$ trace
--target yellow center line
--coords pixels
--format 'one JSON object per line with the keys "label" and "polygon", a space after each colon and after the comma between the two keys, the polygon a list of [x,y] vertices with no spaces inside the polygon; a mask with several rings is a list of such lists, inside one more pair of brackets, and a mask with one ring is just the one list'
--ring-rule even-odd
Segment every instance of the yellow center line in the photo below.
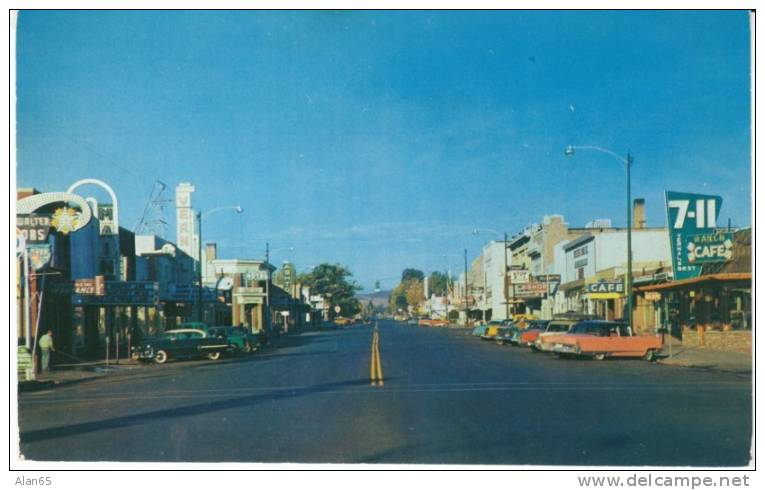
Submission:
{"label": "yellow center line", "polygon": [[384,385],[379,348],[379,333],[376,328],[373,333],[371,350],[370,369],[370,384],[373,386],[382,386]]}

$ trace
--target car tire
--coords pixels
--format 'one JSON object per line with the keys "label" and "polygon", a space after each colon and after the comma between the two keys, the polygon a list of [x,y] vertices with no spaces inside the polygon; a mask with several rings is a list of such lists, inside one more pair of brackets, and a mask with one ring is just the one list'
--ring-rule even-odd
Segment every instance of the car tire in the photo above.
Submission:
{"label": "car tire", "polygon": [[651,362],[655,361],[656,357],[656,352],[652,349],[648,349],[643,357],[645,361]]}
{"label": "car tire", "polygon": [[602,361],[606,358],[606,354],[604,353],[597,353],[592,356],[594,360],[601,361]]}
{"label": "car tire", "polygon": [[217,352],[211,352],[207,354],[207,358],[210,360],[214,360],[212,361],[219,360],[221,357],[221,352],[219,351],[215,351]]}
{"label": "car tire", "polygon": [[167,362],[168,358],[167,352],[163,350],[158,350],[155,354],[154,358],[154,362],[157,364],[164,364]]}

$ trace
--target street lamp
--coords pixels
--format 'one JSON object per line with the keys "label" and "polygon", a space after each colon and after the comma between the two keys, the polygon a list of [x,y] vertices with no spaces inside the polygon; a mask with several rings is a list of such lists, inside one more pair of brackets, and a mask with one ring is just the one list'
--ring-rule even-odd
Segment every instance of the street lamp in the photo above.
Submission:
{"label": "street lamp", "polygon": [[198,257],[199,261],[198,274],[198,284],[197,311],[198,321],[202,321],[203,317],[202,296],[202,290],[203,286],[202,277],[202,219],[216,212],[230,209],[235,210],[237,214],[243,213],[243,208],[240,206],[222,206],[207,211],[204,213],[198,211],[196,216],[197,220],[198,236]]}
{"label": "street lamp", "polygon": [[626,291],[628,303],[627,321],[629,326],[632,327],[633,307],[632,282],[632,253],[631,238],[632,230],[631,175],[631,169],[634,159],[630,152],[627,153],[626,158],[610,150],[596,146],[574,146],[570,145],[566,147],[564,154],[568,157],[574,156],[576,150],[592,150],[607,154],[618,160],[625,165],[626,173],[627,209],[627,258]]}
{"label": "street lamp", "polygon": [[503,283],[503,297],[505,305],[505,319],[510,319],[509,302],[507,291],[508,289],[507,277],[508,271],[507,254],[508,242],[508,236],[506,232],[501,233],[495,230],[487,228],[483,228],[481,229],[477,228],[473,230],[473,235],[478,235],[482,230],[503,237],[503,252],[504,260]]}

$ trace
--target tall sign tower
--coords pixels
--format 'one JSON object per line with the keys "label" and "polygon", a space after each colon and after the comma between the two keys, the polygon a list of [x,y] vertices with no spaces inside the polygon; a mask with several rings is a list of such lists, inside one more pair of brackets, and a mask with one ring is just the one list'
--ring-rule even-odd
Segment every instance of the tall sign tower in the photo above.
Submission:
{"label": "tall sign tower", "polygon": [[176,186],[176,206],[177,244],[180,249],[197,261],[199,260],[198,253],[197,239],[195,227],[195,218],[193,209],[191,206],[191,194],[195,191],[195,187],[189,183],[181,183]]}

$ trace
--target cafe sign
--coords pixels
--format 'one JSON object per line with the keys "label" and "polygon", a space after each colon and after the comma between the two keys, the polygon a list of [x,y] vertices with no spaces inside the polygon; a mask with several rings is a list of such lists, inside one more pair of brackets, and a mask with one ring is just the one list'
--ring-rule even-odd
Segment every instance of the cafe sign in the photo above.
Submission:
{"label": "cafe sign", "polygon": [[701,264],[711,262],[721,262],[731,259],[733,246],[732,235],[717,232],[717,221],[723,199],[719,196],[665,191],[668,229],[674,276],[675,280],[679,280],[697,277],[701,274]]}
{"label": "cafe sign", "polygon": [[615,299],[623,296],[625,291],[624,286],[624,282],[620,280],[611,280],[607,281],[602,281],[586,284],[585,287],[587,294],[590,299]]}

